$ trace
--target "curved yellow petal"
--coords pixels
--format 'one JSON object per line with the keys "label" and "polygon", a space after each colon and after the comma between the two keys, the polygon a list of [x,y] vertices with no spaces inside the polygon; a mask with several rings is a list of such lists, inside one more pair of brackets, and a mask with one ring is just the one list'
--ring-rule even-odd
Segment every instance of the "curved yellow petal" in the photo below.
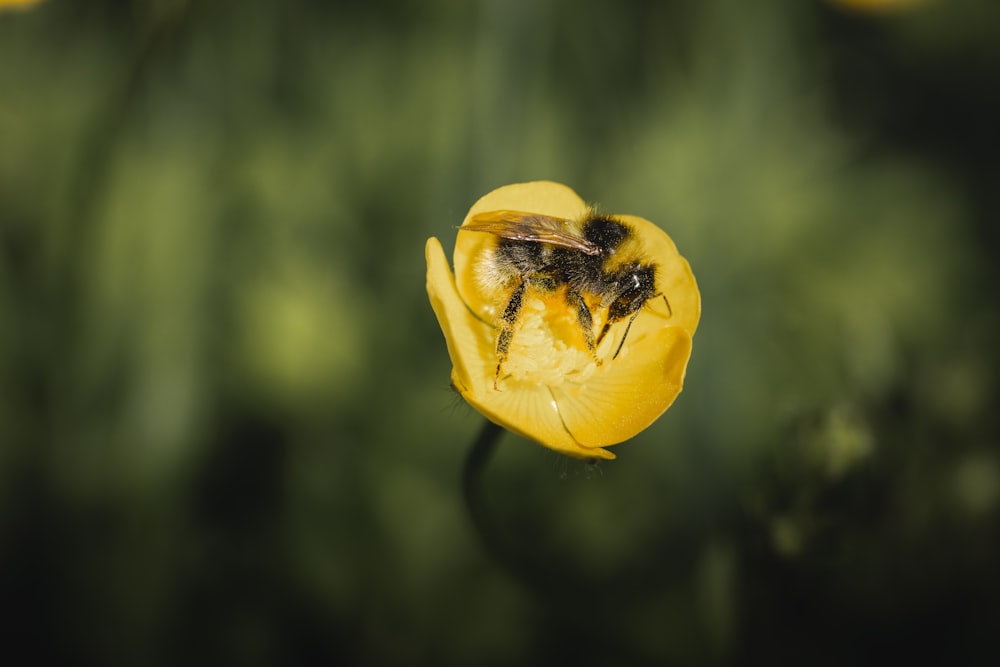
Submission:
{"label": "curved yellow petal", "polygon": [[630,333],[627,348],[614,360],[605,364],[583,384],[564,383],[551,389],[567,429],[582,447],[602,447],[624,442],[648,427],[671,405],[681,390],[691,349],[691,334],[679,327],[669,327],[651,331],[640,336]]}
{"label": "curved yellow petal", "polygon": [[482,382],[482,378],[492,373],[487,367],[494,355],[494,329],[473,316],[458,294],[443,248],[437,238],[432,237],[426,242],[425,253],[427,265],[427,291],[433,309],[446,340],[448,351],[454,367],[452,377],[457,389],[461,390]]}
{"label": "curved yellow petal", "polygon": [[[693,336],[700,320],[701,308],[700,295],[694,276],[686,259],[681,256],[671,238],[655,224],[643,218],[630,215],[617,215],[616,217],[633,227],[637,236],[641,238],[648,258],[657,263],[657,289],[668,298],[672,315],[669,320],[670,326],[679,326]],[[653,300],[647,304],[646,309],[657,309],[661,312],[665,312],[666,308],[662,301]],[[644,318],[641,314],[635,323]]]}
{"label": "curved yellow petal", "polygon": [[614,454],[599,447],[585,447],[578,443],[567,430],[562,420],[560,407],[549,388],[543,385],[512,387],[498,391],[492,389],[492,374],[488,387],[481,391],[472,391],[462,394],[465,399],[487,418],[513,432],[567,455],[585,459],[593,458],[614,459]]}

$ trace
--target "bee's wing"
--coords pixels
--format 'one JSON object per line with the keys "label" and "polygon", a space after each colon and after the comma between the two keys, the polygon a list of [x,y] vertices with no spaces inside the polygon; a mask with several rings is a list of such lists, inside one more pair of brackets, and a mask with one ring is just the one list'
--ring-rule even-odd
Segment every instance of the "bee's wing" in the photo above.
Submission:
{"label": "bee's wing", "polygon": [[546,243],[580,251],[589,255],[597,255],[601,252],[599,247],[581,236],[570,227],[566,219],[538,214],[504,210],[476,214],[458,229],[461,230],[490,233],[500,237],[514,240]]}

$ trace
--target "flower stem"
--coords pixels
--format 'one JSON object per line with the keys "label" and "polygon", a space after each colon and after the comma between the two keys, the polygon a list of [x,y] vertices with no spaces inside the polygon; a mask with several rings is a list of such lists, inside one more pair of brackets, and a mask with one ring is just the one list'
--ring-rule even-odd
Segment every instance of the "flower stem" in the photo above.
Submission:
{"label": "flower stem", "polygon": [[462,481],[464,501],[471,520],[484,546],[489,553],[500,560],[505,561],[502,544],[494,524],[486,507],[483,480],[486,467],[492,457],[504,429],[487,419],[468,453],[464,463]]}
{"label": "flower stem", "polygon": [[469,516],[487,554],[509,573],[536,593],[548,594],[563,582],[565,573],[544,568],[537,560],[518,546],[517,536],[512,536],[501,531],[497,522],[487,506],[484,485],[485,470],[505,429],[487,420],[484,424],[468,453],[464,463],[462,482],[464,499]]}

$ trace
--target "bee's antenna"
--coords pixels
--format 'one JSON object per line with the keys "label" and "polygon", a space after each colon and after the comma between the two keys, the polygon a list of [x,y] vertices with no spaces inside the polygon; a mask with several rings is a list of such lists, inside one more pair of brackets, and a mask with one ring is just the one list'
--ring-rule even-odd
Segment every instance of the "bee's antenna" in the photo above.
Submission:
{"label": "bee's antenna", "polygon": [[662,296],[666,305],[668,309],[668,317],[672,317],[673,313],[672,312],[672,308],[665,294],[661,293],[655,294],[654,297],[658,296]]}
{"label": "bee's antenna", "polygon": [[630,317],[626,326],[626,329],[615,353],[612,358],[613,359],[617,358],[621,350],[628,335],[631,326],[633,322],[641,311],[641,309],[637,311]]}

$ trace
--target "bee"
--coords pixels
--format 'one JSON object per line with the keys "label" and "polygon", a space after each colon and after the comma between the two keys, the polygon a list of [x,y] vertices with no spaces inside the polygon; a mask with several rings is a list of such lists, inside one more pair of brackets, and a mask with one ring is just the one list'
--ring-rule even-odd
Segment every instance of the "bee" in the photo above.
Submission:
{"label": "bee", "polygon": [[[672,313],[667,297],[656,291],[657,264],[643,258],[641,242],[632,227],[620,219],[590,211],[579,219],[568,219],[532,213],[502,210],[473,215],[459,230],[496,235],[497,245],[484,254],[477,269],[484,282],[497,283],[509,291],[510,296],[499,316],[496,352],[498,360],[494,385],[501,375],[502,367],[508,355],[516,324],[529,289],[552,295],[562,290],[567,306],[574,312],[586,346],[598,366],[602,364],[595,351],[615,323],[627,319],[625,330],[612,358],[618,358],[632,324],[645,304],[651,299],[662,295],[670,317]],[[595,333],[594,312],[603,309],[603,325]]]}

